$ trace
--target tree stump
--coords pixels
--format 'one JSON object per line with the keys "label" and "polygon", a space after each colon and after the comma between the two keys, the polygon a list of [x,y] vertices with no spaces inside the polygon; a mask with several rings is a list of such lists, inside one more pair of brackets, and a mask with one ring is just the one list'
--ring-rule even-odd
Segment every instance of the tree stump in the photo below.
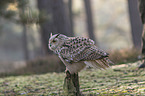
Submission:
{"label": "tree stump", "polygon": [[68,71],[66,71],[66,77],[65,78],[63,87],[64,93],[65,96],[80,96],[81,94],[80,93],[80,89],[79,82],[78,73],[76,74],[70,74],[70,72]]}

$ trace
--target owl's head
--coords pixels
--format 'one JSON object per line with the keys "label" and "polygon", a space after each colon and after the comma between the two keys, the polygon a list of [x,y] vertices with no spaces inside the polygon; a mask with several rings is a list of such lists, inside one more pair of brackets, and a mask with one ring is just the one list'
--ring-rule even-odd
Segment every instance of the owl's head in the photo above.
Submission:
{"label": "owl's head", "polygon": [[49,39],[49,44],[48,45],[50,50],[54,51],[61,47],[64,43],[65,41],[68,37],[62,34],[56,34],[52,35],[52,33]]}

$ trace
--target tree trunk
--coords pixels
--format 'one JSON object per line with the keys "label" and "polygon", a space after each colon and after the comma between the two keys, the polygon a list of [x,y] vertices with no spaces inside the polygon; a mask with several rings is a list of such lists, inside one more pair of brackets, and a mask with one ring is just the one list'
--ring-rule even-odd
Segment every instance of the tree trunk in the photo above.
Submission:
{"label": "tree trunk", "polygon": [[70,74],[70,73],[68,70],[66,73],[66,77],[65,77],[63,89],[64,91],[64,95],[67,96],[80,96],[81,95],[80,92],[79,80],[78,73],[76,74]]}
{"label": "tree trunk", "polygon": [[72,11],[73,1],[71,0],[69,0],[68,3],[69,15],[70,23],[72,36],[74,36],[74,31],[73,28],[74,30],[73,19],[73,9]]}
{"label": "tree trunk", "polygon": [[[29,52],[28,47],[27,34],[27,26],[25,22],[21,22],[22,26],[23,26],[22,39],[22,44],[24,55],[24,60],[27,60],[25,61],[29,60]],[[20,21],[23,21],[21,15],[23,15],[25,11],[24,7],[20,8],[19,9],[19,13]],[[19,1],[19,3],[20,3],[20,2]]]}
{"label": "tree trunk", "polygon": [[41,12],[45,12],[47,17],[49,17],[48,20],[44,20],[46,21],[40,24],[41,28],[41,36],[43,48],[44,52],[43,52],[46,56],[46,54],[50,54],[53,52],[48,49],[48,41],[51,31],[54,34],[59,33],[64,34],[68,36],[73,36],[73,32],[71,30],[71,26],[69,18],[69,14],[67,14],[63,0],[38,0],[38,7],[41,15]]}
{"label": "tree trunk", "polygon": [[95,43],[97,43],[96,40],[95,36],[94,31],[93,19],[91,5],[91,0],[84,0],[85,9],[86,13],[87,22],[88,34],[91,39],[95,41]]}
{"label": "tree trunk", "polygon": [[51,16],[52,12],[52,10],[51,6],[52,8],[51,4],[51,0],[37,0],[38,6],[40,13],[41,15],[42,13],[48,17],[51,17],[47,20],[45,20],[45,21],[40,23],[41,30],[41,34],[42,48],[42,53],[43,55],[52,54],[52,50],[51,52],[48,48],[48,41],[51,31],[53,34],[53,31],[52,26],[53,28],[52,23],[52,16],[51,18],[52,14]]}
{"label": "tree trunk", "polygon": [[29,60],[29,53],[27,39],[27,28],[26,24],[23,24],[23,30],[22,35],[23,41],[22,39],[23,48],[24,52],[23,50],[24,54],[24,58],[26,61]]}
{"label": "tree trunk", "polygon": [[[141,19],[143,24],[143,28],[142,39],[142,55],[144,55],[145,57],[145,0],[138,0],[139,2],[139,7]],[[143,64],[140,65],[139,68],[145,68],[145,61],[144,59]]]}
{"label": "tree trunk", "polygon": [[53,32],[55,33],[59,33],[64,34],[68,36],[72,36],[73,34],[71,31],[71,27],[69,17],[68,19],[68,14],[67,14],[63,0],[52,0],[52,3],[53,7],[52,5],[53,12],[52,10],[53,23],[54,27],[53,28]]}
{"label": "tree trunk", "polygon": [[130,20],[131,26],[132,38],[133,44],[136,49],[141,49],[141,40],[142,30],[143,28],[141,20],[139,16],[139,12],[137,4],[137,0],[128,0],[128,5]]}

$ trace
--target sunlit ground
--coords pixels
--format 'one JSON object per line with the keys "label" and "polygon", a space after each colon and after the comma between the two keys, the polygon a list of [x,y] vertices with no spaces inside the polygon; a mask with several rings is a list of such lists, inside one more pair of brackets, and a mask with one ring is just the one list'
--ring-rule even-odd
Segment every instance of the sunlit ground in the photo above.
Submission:
{"label": "sunlit ground", "polygon": [[[116,95],[123,95],[121,96],[128,95],[143,95],[145,91],[145,70],[142,69],[138,70],[136,69],[137,67],[141,62],[139,60],[138,62],[132,63],[128,63],[127,65],[123,64],[124,65],[118,65],[114,66],[106,71],[100,70],[89,69],[81,71],[79,75],[80,82],[80,86],[82,94],[89,95],[89,94],[98,95],[103,95],[101,96],[107,95],[111,95],[109,96]],[[46,74],[39,75],[19,76],[9,76],[11,77],[0,78],[0,95],[41,95],[39,96],[46,95],[62,95],[63,81],[65,77],[65,74],[63,73],[48,73]]]}

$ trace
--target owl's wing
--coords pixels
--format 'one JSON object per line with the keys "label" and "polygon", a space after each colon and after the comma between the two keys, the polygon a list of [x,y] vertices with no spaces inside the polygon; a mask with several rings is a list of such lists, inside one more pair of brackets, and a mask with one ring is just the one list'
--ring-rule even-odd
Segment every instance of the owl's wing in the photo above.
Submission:
{"label": "owl's wing", "polygon": [[94,45],[94,41],[90,39],[77,37],[78,38],[73,38],[64,43],[63,47],[61,48],[60,53],[61,57],[66,61],[70,63],[75,63],[80,61],[84,61],[84,63],[90,66],[92,66],[96,68],[103,69],[101,68],[105,69],[110,66],[108,65],[111,63],[112,63],[108,58],[108,56],[109,54],[100,49],[99,49]]}
{"label": "owl's wing", "polygon": [[108,53],[104,52],[104,51],[99,49],[94,45],[94,41],[90,39],[78,37],[77,38],[73,38],[64,43],[64,44],[60,51],[60,55],[61,55],[63,59],[70,63],[82,61],[91,60],[101,59],[107,57],[108,57]]}

